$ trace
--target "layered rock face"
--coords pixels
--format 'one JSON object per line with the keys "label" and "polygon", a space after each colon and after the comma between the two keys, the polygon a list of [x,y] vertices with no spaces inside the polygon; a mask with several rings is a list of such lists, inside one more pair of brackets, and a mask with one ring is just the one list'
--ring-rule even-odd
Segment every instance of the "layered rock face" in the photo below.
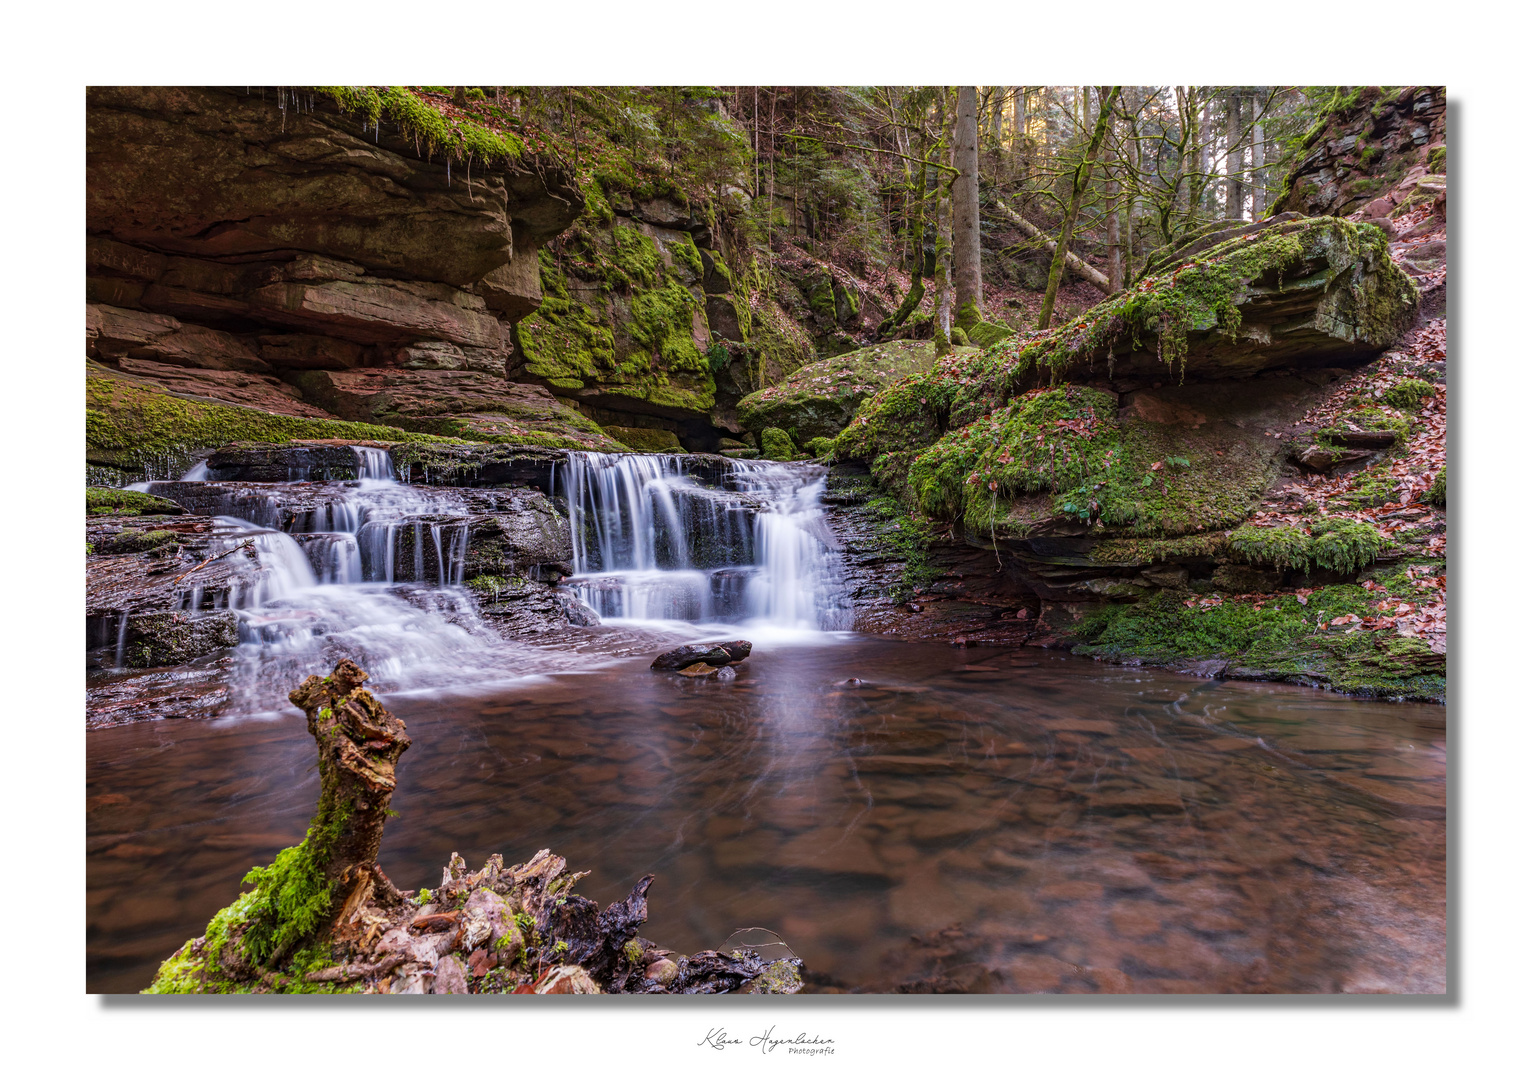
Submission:
{"label": "layered rock face", "polygon": [[1398,204],[1391,199],[1385,205],[1378,201],[1412,174],[1423,186],[1421,193],[1427,200],[1445,192],[1433,189],[1446,170],[1446,94],[1443,86],[1412,86],[1387,96],[1377,87],[1362,88],[1338,103],[1307,136],[1303,154],[1286,178],[1283,192],[1272,205],[1272,212],[1295,211],[1309,215],[1347,216],[1360,211],[1368,218],[1387,217]]}
{"label": "layered rock face", "polygon": [[574,445],[613,446],[589,419],[534,388],[512,388],[503,380],[515,323],[541,303],[536,250],[573,221],[583,201],[562,170],[531,160],[452,177],[444,160],[431,161],[386,121],[368,130],[321,96],[211,88],[107,88],[92,88],[87,98],[87,356],[113,373],[169,391],[294,416],[354,419],[440,434],[533,442],[544,424]]}

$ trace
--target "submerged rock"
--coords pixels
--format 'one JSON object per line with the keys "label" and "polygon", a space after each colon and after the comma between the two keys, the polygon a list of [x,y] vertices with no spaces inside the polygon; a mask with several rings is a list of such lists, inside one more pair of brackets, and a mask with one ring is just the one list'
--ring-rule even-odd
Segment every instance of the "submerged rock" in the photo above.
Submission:
{"label": "submerged rock", "polygon": [[[750,654],[753,643],[743,640],[716,643],[684,645],[660,655],[651,664],[651,670],[671,671],[683,674],[710,674],[719,668],[743,662]],[[700,667],[706,669],[701,671],[693,670]]]}

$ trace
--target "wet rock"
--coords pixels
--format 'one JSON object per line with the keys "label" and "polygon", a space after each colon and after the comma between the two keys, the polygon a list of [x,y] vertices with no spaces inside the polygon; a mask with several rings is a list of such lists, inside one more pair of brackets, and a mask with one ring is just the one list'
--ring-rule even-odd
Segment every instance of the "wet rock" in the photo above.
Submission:
{"label": "wet rock", "polygon": [[644,970],[644,977],[662,986],[669,986],[675,979],[679,971],[678,966],[668,958],[662,958],[655,961]]}
{"label": "wet rock", "polygon": [[[752,643],[742,640],[716,643],[684,645],[660,655],[651,664],[651,670],[672,671],[685,674],[711,674],[714,669],[742,662],[750,655]],[[701,666],[708,670],[700,672],[686,670]]]}
{"label": "wet rock", "polygon": [[221,447],[206,459],[208,481],[216,482],[283,482],[299,480],[355,480],[361,475],[361,458],[350,445],[253,445]]}

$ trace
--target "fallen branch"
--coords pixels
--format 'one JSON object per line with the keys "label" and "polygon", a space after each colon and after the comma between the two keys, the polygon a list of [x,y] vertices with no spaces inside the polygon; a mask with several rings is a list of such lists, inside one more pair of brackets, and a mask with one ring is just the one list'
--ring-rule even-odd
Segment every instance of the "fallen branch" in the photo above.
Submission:
{"label": "fallen branch", "polygon": [[[1030,237],[1043,243],[1050,253],[1057,250],[1056,242],[1009,207],[1000,198],[994,198],[994,205],[1006,218]],[[1073,253],[1065,251],[1065,266],[1109,296],[1112,292],[1108,278]]]}
{"label": "fallen branch", "polygon": [[209,558],[181,574],[172,580],[172,584],[177,584],[186,577],[212,563],[239,551],[253,548],[253,539],[247,541],[215,556]]}

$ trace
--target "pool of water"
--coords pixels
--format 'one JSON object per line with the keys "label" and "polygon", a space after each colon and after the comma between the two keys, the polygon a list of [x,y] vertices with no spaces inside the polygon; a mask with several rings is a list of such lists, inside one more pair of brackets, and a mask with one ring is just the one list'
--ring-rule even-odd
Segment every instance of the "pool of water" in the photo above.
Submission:
{"label": "pool of water", "polygon": [[[674,950],[717,948],[739,927],[769,927],[804,958],[815,989],[991,992],[1444,992],[1446,979],[1445,712],[1440,706],[1362,701],[1290,686],[1201,680],[1159,671],[1116,668],[1038,650],[951,649],[842,634],[762,646],[731,682],[652,674],[643,658],[468,694],[388,697],[411,734],[380,862],[401,888],[435,885],[452,851],[477,864],[494,852],[518,862],[547,846],[590,874],[579,890],[604,904],[620,897],[643,873],[657,873],[646,936]],[[130,993],[150,983],[157,964],[236,895],[243,872],[301,837],[318,795],[313,743],[298,714],[262,720],[165,719],[88,732],[88,990]]]}

